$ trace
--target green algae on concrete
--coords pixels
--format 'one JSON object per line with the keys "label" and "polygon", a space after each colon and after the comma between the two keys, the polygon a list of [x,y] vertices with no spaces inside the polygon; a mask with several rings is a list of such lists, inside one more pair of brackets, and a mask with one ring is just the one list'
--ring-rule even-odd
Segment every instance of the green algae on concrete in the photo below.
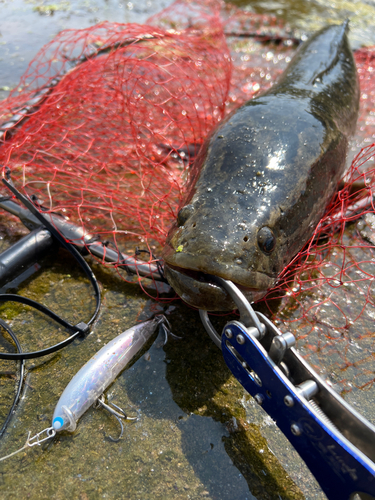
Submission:
{"label": "green algae on concrete", "polygon": [[[246,412],[241,402],[245,392],[226,367],[220,352],[204,332],[197,313],[179,304],[167,306],[173,332],[182,339],[171,338],[164,347],[163,336],[158,337],[148,352],[120,376],[107,391],[107,398],[122,407],[131,415],[139,415],[138,422],[125,424],[125,438],[119,443],[111,443],[109,435],[118,436],[119,428],[115,419],[102,410],[89,409],[79,422],[76,432],[59,434],[51,443],[25,451],[0,464],[2,499],[26,497],[32,499],[55,498],[117,498],[124,490],[128,499],[174,498],[266,499],[300,499],[304,497],[279,464],[256,427],[246,422]],[[24,444],[28,431],[35,433],[50,425],[54,407],[65,386],[82,365],[106,342],[134,323],[142,312],[145,316],[162,308],[146,297],[136,285],[125,283],[109,270],[94,265],[103,290],[103,304],[100,316],[91,334],[54,355],[27,362],[27,377],[22,399],[0,447],[0,455],[10,453]],[[43,268],[21,285],[18,292],[47,304],[63,316],[73,320],[87,319],[94,306],[91,288],[71,257],[64,251],[60,251],[56,260],[45,258]],[[8,316],[24,344],[38,349],[51,339],[51,333],[65,336],[51,322],[25,309],[19,310],[7,303],[0,314]]]}
{"label": "green algae on concrete", "polygon": [[[89,409],[81,419],[74,434],[63,433],[50,443],[21,453],[0,465],[0,495],[2,499],[28,498],[32,500],[76,498],[82,500],[102,498],[159,499],[273,500],[325,498],[300,459],[274,424],[245,392],[229,373],[219,352],[205,333],[196,312],[174,302],[168,310],[173,332],[183,340],[171,339],[164,347],[162,336],[156,340],[149,351],[119,377],[106,392],[108,398],[139,419],[136,423],[126,423],[124,440],[113,444],[107,436],[118,436],[119,428],[115,419],[102,410]],[[0,456],[11,452],[24,444],[28,430],[34,433],[50,425],[54,407],[66,385],[78,370],[100,347],[134,323],[139,315],[145,316],[161,307],[150,301],[136,284],[126,284],[110,271],[91,262],[103,289],[103,307],[92,333],[84,340],[78,340],[57,354],[27,362],[27,373],[22,398],[5,436],[0,443]],[[17,0],[10,4],[18,10],[12,14],[10,23],[23,22],[26,30],[14,29],[15,43],[9,27],[2,25],[5,56],[2,68],[3,88],[13,86],[24,69],[22,58],[34,55],[40,47],[62,28],[87,26],[105,18],[128,21],[126,14],[119,19],[118,1],[113,3],[111,14],[107,15],[110,5],[99,0],[92,3],[72,2],[72,11],[57,11],[49,18],[31,10],[33,4],[27,4],[28,12],[24,13],[24,4]],[[19,287],[17,292],[44,302],[69,319],[88,319],[94,305],[91,287],[67,252],[59,252],[57,259],[44,260],[42,269]],[[351,16],[352,33],[356,34],[364,21],[365,37],[357,38],[357,44],[368,39],[368,20],[374,7],[367,2],[335,2],[328,7],[320,1],[306,2],[252,2],[251,7],[270,12],[275,6],[294,16],[286,20],[301,31],[312,31],[320,24],[343,19],[356,8],[358,15]],[[11,303],[1,310],[1,318],[7,316],[22,338],[23,346],[39,347],[66,334],[34,312]],[[16,363],[0,363],[0,418],[4,417],[12,400],[17,374]],[[27,232],[10,216],[0,222],[0,251]],[[371,392],[353,389],[344,396],[370,418],[375,402]],[[371,310],[366,320],[348,330],[348,345],[358,365],[361,354],[355,345],[357,338],[371,327]],[[299,347],[304,354],[309,353],[318,367],[325,364],[324,350],[319,348],[311,355],[311,345],[322,341],[317,331],[307,342],[299,341]],[[373,350],[370,336],[366,344],[361,344],[370,354]],[[291,319],[296,311],[290,308],[284,318]],[[333,378],[336,385],[342,372],[338,369]],[[306,12],[312,5],[317,13]],[[24,43],[19,51],[14,45]],[[305,301],[314,300],[312,293]],[[337,385],[342,392],[348,389]]]}
{"label": "green algae on concrete", "polygon": [[275,15],[276,17],[285,21],[300,35],[316,31],[328,24],[338,24],[348,19],[350,20],[350,32],[349,37],[353,48],[358,48],[363,45],[373,45],[375,42],[375,36],[373,28],[373,22],[375,14],[375,7],[373,3],[365,0],[354,1],[346,0],[334,0],[328,3],[324,0],[274,0],[270,1],[258,0],[231,0],[231,3],[246,9],[262,14],[266,13]]}
{"label": "green algae on concrete", "polygon": [[33,8],[33,10],[43,15],[52,15],[56,12],[63,11],[68,11],[71,7],[69,2],[51,3],[38,2]]}

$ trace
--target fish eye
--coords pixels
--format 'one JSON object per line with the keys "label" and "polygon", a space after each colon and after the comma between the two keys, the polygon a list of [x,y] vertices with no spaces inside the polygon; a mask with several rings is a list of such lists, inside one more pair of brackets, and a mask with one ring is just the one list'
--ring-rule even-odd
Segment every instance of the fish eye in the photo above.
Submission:
{"label": "fish eye", "polygon": [[177,215],[177,223],[179,227],[184,226],[184,225],[194,212],[194,206],[190,204],[185,206],[180,209]]}
{"label": "fish eye", "polygon": [[257,237],[258,246],[264,253],[269,254],[274,250],[276,243],[276,239],[271,229],[265,226],[261,228],[258,232]]}

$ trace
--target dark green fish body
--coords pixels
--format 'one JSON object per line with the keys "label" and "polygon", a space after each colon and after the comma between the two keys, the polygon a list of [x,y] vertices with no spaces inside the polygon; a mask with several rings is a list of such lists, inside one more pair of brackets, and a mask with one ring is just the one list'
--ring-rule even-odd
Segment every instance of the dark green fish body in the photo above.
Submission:
{"label": "dark green fish body", "polygon": [[249,101],[226,118],[205,142],[194,165],[186,199],[169,234],[164,252],[165,272],[170,284],[188,304],[208,310],[222,310],[234,308],[232,301],[207,275],[219,276],[237,283],[251,301],[260,299],[275,283],[279,274],[311,236],[332,197],[345,170],[348,139],[355,129],[358,112],[359,92],[355,63],[347,38],[345,26],[330,26],[313,35],[299,50],[277,83],[265,93]]}

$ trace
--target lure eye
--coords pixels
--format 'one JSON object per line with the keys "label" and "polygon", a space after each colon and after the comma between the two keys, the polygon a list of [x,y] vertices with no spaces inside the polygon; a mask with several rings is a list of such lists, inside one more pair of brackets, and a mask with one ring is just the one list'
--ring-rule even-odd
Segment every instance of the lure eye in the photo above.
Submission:
{"label": "lure eye", "polygon": [[179,227],[184,226],[184,225],[194,212],[194,206],[190,204],[181,208],[177,216],[177,223]]}
{"label": "lure eye", "polygon": [[258,245],[259,247],[264,253],[269,254],[274,250],[276,243],[276,239],[271,229],[265,226],[261,228],[258,232],[257,239]]}
{"label": "lure eye", "polygon": [[56,431],[60,430],[61,426],[62,428],[64,424],[64,420],[60,417],[56,417],[53,421],[52,425],[53,427]]}

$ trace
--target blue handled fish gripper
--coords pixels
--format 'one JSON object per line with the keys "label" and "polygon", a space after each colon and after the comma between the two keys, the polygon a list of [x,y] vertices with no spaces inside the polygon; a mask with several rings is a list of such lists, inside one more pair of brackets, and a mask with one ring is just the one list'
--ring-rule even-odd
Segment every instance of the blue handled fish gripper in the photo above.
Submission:
{"label": "blue handled fish gripper", "polygon": [[260,313],[254,311],[241,292],[231,283],[220,278],[216,279],[231,296],[238,307],[241,315],[240,321],[232,321],[225,325],[221,339],[208,320],[207,312],[201,311],[201,318],[208,332],[217,345],[221,347],[226,364],[241,384],[255,399],[275,422],[297,451],[319,483],[329,500],[375,500],[375,427],[359,414],[336,393],[323,379],[319,377],[293,347],[296,338],[290,333],[283,334],[270,320]]}

